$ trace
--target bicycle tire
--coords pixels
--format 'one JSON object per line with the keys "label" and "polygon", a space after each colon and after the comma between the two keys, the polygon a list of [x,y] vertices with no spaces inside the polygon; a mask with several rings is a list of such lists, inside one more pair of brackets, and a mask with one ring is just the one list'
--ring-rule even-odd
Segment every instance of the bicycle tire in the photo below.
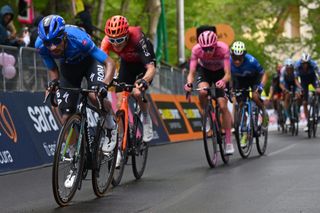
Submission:
{"label": "bicycle tire", "polygon": [[[242,114],[244,113],[248,113],[246,108],[244,112],[244,108],[243,110],[244,105],[240,107],[239,106],[239,111],[240,119],[238,120],[237,129],[235,129],[237,137],[237,142],[238,150],[240,154],[241,157],[245,159],[249,157],[250,154],[252,149],[253,132],[252,123],[253,125],[252,119],[248,118],[250,117],[247,115]],[[241,139],[244,135],[244,133],[247,134],[246,145],[245,147],[241,147]],[[250,119],[251,124],[251,130],[250,133],[247,126],[247,122],[244,122],[244,120],[241,120],[246,116],[247,118],[245,119]],[[242,131],[241,128],[246,129],[246,131]],[[244,126],[239,125],[242,123]]]}
{"label": "bicycle tire", "polygon": [[[83,134],[80,146],[79,153],[75,151],[72,154],[70,143],[71,139],[75,144],[71,147],[75,150],[77,146],[79,136],[81,119],[81,115],[75,114],[69,118],[63,126],[60,132],[54,157],[52,173],[52,184],[54,197],[57,204],[63,207],[67,205],[72,199],[77,189],[82,178],[82,172],[84,167],[85,157],[85,149],[84,136]],[[75,169],[75,179],[72,185],[69,189],[65,187],[65,182],[67,178],[66,172],[62,173],[62,183],[59,177],[60,177],[60,172],[59,170],[60,166],[64,166],[60,162],[66,163],[66,161],[71,161],[66,164],[70,164],[71,168],[67,169],[70,176],[70,181],[74,173],[73,169]],[[63,192],[67,192],[65,196],[61,196]],[[72,165],[76,163],[79,165]],[[72,174],[69,173],[72,171]],[[69,156],[74,155],[76,156]]]}
{"label": "bicycle tire", "polygon": [[[221,132],[217,131],[218,141],[220,154],[221,158],[225,165],[229,163],[229,159],[230,155],[227,155],[225,151],[226,150],[226,146],[225,135],[221,134]],[[218,130],[222,130],[221,129],[220,121],[218,119],[220,119],[220,112],[218,109],[216,113],[216,118],[219,118],[217,119],[215,119],[214,124],[216,125],[216,129]]]}
{"label": "bicycle tire", "polygon": [[[103,141],[103,137],[105,134],[106,130],[101,127],[100,121],[97,126],[98,131],[97,132],[94,143],[93,162],[92,180],[92,184],[94,192],[97,197],[102,197],[105,193],[109,187],[112,181],[116,162],[117,154],[118,140],[116,143],[114,150],[107,154],[107,155],[102,152]],[[111,140],[111,138],[108,139]],[[105,172],[105,174],[102,173]]]}
{"label": "bicycle tire", "polygon": [[[210,167],[212,168],[216,167],[217,163],[218,155],[218,150],[217,131],[216,127],[213,122],[213,120],[211,116],[211,110],[208,105],[208,107],[206,109],[203,121],[203,138],[205,153],[207,161]],[[207,133],[206,126],[208,121],[209,121],[210,127],[210,131],[208,132]],[[211,132],[211,137],[210,135]]]}
{"label": "bicycle tire", "polygon": [[315,99],[314,108],[314,114],[313,112],[314,116],[314,124],[313,129],[314,127],[313,133],[313,137],[315,138],[317,134],[318,122],[319,111],[318,98]]}
{"label": "bicycle tire", "polygon": [[[268,137],[268,128],[262,126],[262,121],[258,126],[258,137],[256,137],[256,144],[257,150],[260,155],[264,155],[266,151],[267,147]],[[260,109],[259,112],[259,116],[258,120],[261,121],[263,120],[263,113]]]}
{"label": "bicycle tire", "polygon": [[132,162],[132,166],[134,177],[139,180],[142,176],[144,172],[146,166],[148,154],[148,147],[149,149],[148,143],[144,142],[143,139],[143,127],[139,114],[135,114],[134,117],[134,123],[132,133],[133,138],[132,143],[131,150]]}
{"label": "bicycle tire", "polygon": [[[125,123],[124,116],[125,116],[124,112],[120,111],[118,111],[117,114],[117,123],[120,124],[118,127],[119,129],[119,134],[120,132],[118,139],[118,147],[117,145],[118,154],[121,154],[121,159],[120,164],[118,168],[115,168],[113,176],[112,182],[111,182],[114,187],[119,185],[121,181],[124,171],[127,159],[128,149],[130,137],[130,130],[128,125],[127,141],[127,145],[125,149],[123,151],[122,149],[122,145],[124,137],[124,129]],[[122,122],[122,127],[121,129],[121,124]]]}

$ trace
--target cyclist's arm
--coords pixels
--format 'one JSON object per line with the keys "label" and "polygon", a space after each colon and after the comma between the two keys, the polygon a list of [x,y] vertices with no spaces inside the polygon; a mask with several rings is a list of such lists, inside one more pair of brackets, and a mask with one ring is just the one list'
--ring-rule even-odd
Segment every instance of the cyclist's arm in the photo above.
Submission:
{"label": "cyclist's arm", "polygon": [[53,68],[55,69],[49,69],[48,71],[49,77],[51,81],[54,80],[59,79],[59,73],[57,68]]}
{"label": "cyclist's arm", "polygon": [[228,54],[225,55],[224,62],[224,70],[225,74],[223,78],[221,79],[225,82],[229,82],[231,78],[230,59],[230,55],[228,50]]}
{"label": "cyclist's arm", "polygon": [[143,79],[147,82],[150,83],[153,79],[156,73],[155,60],[156,62],[155,55],[153,48],[154,49],[152,44],[147,37],[146,38],[142,32],[142,35],[139,41],[136,49],[140,56],[142,62],[145,66],[147,70],[146,71],[145,75],[141,78]]}
{"label": "cyclist's arm", "polygon": [[295,78],[295,83],[298,88],[302,91],[302,87],[298,79],[299,78]]}
{"label": "cyclist's arm", "polygon": [[264,85],[266,85],[268,79],[268,75],[265,71],[264,74],[262,76],[261,83]]}
{"label": "cyclist's arm", "polygon": [[196,72],[197,62],[198,64],[198,58],[194,52],[194,48],[192,51],[192,56],[191,54],[189,69],[190,69],[187,77],[187,82],[188,84],[192,84],[193,83]]}

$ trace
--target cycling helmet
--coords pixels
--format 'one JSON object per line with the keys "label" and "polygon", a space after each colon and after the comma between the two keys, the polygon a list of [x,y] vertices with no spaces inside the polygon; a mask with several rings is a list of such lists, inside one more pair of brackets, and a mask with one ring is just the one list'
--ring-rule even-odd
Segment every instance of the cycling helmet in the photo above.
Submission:
{"label": "cycling helmet", "polygon": [[230,53],[233,55],[241,56],[246,54],[246,48],[244,42],[240,41],[235,41],[232,45],[230,49]]}
{"label": "cycling helmet", "polygon": [[202,48],[211,47],[215,47],[217,43],[217,38],[216,34],[212,31],[205,31],[201,33],[198,38],[198,42]]}
{"label": "cycling helmet", "polygon": [[304,62],[309,62],[311,57],[310,56],[308,53],[304,52],[301,57],[301,61]]}
{"label": "cycling helmet", "polygon": [[40,22],[38,26],[38,34],[40,38],[44,41],[52,40],[53,39],[61,36],[62,35],[63,35],[65,28],[65,22],[63,18],[61,16],[57,15],[50,15],[45,17],[40,21]]}
{"label": "cycling helmet", "polygon": [[286,67],[290,66],[294,66],[294,60],[290,58],[287,58],[284,63],[284,64]]}
{"label": "cycling helmet", "polygon": [[107,20],[105,27],[105,32],[108,37],[110,37],[114,38],[126,36],[128,33],[129,24],[127,20],[124,16],[118,15],[114,16],[113,16]]}

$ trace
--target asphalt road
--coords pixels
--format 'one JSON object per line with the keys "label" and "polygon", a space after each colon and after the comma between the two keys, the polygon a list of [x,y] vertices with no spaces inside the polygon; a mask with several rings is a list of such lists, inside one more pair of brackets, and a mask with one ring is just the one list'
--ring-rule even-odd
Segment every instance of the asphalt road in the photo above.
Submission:
{"label": "asphalt road", "polygon": [[92,191],[91,180],[86,180],[83,184],[81,191],[77,191],[72,203],[64,208],[58,207],[54,200],[51,187],[51,167],[48,167],[0,176],[0,212],[115,212],[165,212],[184,213],[188,212],[247,213],[320,213],[320,143],[319,138],[309,140],[304,132],[295,137],[274,132],[270,133],[268,150],[265,156],[259,157],[255,147],[249,159],[241,159],[237,150],[231,159],[229,165],[224,165],[220,159],[218,168],[210,169],[205,158],[202,141],[194,141],[151,147],[149,151],[149,156],[146,171],[141,180],[135,182],[130,165],[126,167],[125,175],[121,185],[115,188],[111,188],[104,198],[97,199]]}

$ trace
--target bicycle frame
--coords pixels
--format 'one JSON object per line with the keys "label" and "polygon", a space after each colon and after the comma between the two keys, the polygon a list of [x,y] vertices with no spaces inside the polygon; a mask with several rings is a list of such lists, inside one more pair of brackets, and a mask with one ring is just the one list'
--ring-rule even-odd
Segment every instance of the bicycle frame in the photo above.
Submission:
{"label": "bicycle frame", "polygon": [[122,150],[125,150],[127,146],[128,133],[129,127],[129,105],[128,100],[132,92],[124,91],[122,93],[122,100],[119,111],[117,112],[123,112],[124,114],[124,136],[122,144]]}

